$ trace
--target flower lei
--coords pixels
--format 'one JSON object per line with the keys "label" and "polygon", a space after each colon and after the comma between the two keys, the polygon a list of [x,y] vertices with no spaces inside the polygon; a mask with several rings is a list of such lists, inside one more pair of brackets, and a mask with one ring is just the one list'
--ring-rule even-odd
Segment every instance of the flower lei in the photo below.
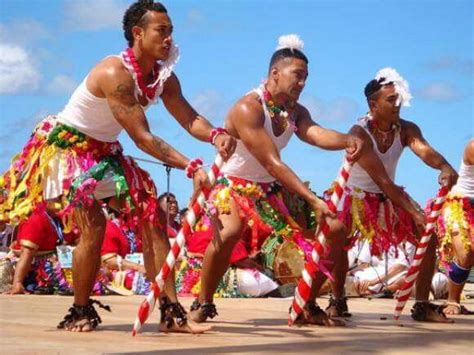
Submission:
{"label": "flower lei", "polygon": [[152,100],[155,96],[159,85],[159,81],[157,80],[159,75],[160,65],[156,62],[152,72],[153,78],[150,85],[145,85],[143,78],[143,74],[137,61],[132,48],[127,48],[122,54],[123,60],[127,63],[131,65],[134,71],[134,78],[139,94],[144,95],[147,100]]}

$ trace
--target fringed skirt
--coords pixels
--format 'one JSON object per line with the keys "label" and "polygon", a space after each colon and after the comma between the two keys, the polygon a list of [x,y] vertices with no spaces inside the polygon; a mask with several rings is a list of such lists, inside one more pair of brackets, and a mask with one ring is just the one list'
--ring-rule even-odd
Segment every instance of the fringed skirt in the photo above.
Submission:
{"label": "fringed skirt", "polygon": [[[405,241],[409,241],[415,245],[417,245],[416,233],[414,223],[410,214],[400,207],[394,204],[384,194],[367,192],[359,189],[352,189],[346,186],[342,200],[342,209],[339,213],[339,218],[349,230],[350,242],[349,248],[353,246],[356,240],[367,240],[370,244],[371,255],[378,256],[388,251],[391,246],[396,247]],[[406,193],[404,197],[412,203],[414,203]]]}
{"label": "fringed skirt", "polygon": [[474,245],[474,200],[454,193],[450,193],[447,198],[444,204],[437,224],[438,228],[439,248],[439,253],[443,264],[448,264],[452,262],[455,256],[455,252],[453,244],[453,235],[459,235],[462,243],[466,251],[472,250]]}
{"label": "fringed skirt", "polygon": [[[280,283],[286,283],[283,279],[291,280],[292,276],[299,277],[305,261],[311,260],[312,245],[316,226],[316,220],[315,215],[304,200],[295,195],[291,194],[277,183],[258,183],[234,177],[220,176],[211,194],[207,205],[208,212],[212,214],[217,212],[221,214],[229,213],[231,199],[235,202],[239,209],[240,216],[244,224],[243,236],[249,249],[249,254],[253,256],[260,253],[262,263],[274,273],[278,281],[279,277],[277,269],[281,263],[283,270],[287,264],[294,265],[297,270],[286,271],[282,273]],[[278,265],[275,265],[275,256],[283,243],[289,243],[297,249],[297,253],[292,254],[301,257],[301,262],[278,259]]]}
{"label": "fringed skirt", "polygon": [[71,210],[78,205],[89,207],[93,200],[116,196],[124,198],[125,206],[122,213],[130,228],[134,229],[141,221],[146,220],[158,226],[157,205],[157,192],[155,186],[148,173],[138,167],[132,158],[123,155],[120,143],[116,142],[110,143],[98,141],[69,126],[58,122],[55,116],[49,116],[38,124],[22,152],[14,158],[10,167],[0,178],[0,217],[0,221],[17,224],[29,216],[33,209],[49,201],[54,201],[63,219],[66,234],[72,229]]}

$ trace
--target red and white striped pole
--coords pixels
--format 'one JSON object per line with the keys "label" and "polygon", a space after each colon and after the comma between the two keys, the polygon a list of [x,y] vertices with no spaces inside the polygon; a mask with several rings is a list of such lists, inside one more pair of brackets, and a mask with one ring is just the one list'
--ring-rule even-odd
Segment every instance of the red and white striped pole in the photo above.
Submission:
{"label": "red and white striped pole", "polygon": [[[196,222],[201,212],[210,191],[202,191],[193,205],[188,211],[182,227],[178,234],[171,243],[171,248],[163,265],[152,286],[152,290],[143,301],[140,306],[137,317],[135,321],[132,333],[135,336],[152,312],[159,297],[161,290],[163,290],[164,284],[175,264],[176,260],[185,244],[185,236],[192,232],[192,227]],[[222,157],[218,154],[211,168],[208,173],[208,177],[212,186],[216,181],[223,163]]]}
{"label": "red and white striped pole", "polygon": [[[289,323],[290,327],[294,323],[303,310],[310,297],[312,284],[318,270],[319,262],[324,254],[326,237],[330,232],[330,228],[326,221],[322,221],[320,231],[317,237],[317,241],[314,243],[312,253],[312,262],[307,262],[302,272],[302,277],[298,283],[295,293],[294,299],[291,307]],[[331,212],[337,214],[337,206],[342,197],[352,164],[345,158],[336,180],[333,185],[333,192],[327,204]]]}
{"label": "red and white striped pole", "polygon": [[404,283],[397,295],[397,302],[394,314],[394,319],[398,320],[410,295],[419,273],[419,267],[422,262],[432,235],[435,231],[437,220],[441,212],[441,209],[444,202],[449,191],[448,187],[441,187],[438,191],[436,198],[433,204],[429,215],[427,218],[427,222],[425,230],[419,243],[412,263],[405,278]]}

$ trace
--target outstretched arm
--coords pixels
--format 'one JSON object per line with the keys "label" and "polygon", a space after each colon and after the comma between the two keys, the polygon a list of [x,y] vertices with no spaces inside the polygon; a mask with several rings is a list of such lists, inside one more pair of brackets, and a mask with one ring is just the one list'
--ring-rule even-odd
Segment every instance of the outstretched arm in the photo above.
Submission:
{"label": "outstretched arm", "polygon": [[[183,95],[179,81],[174,72],[166,82],[161,97],[167,109],[184,129],[196,138],[202,141],[208,141],[212,129],[214,128],[207,119],[197,113]],[[226,134],[220,134],[216,137],[215,144],[217,149],[224,159],[227,159],[234,152],[236,143],[233,138]]]}
{"label": "outstretched arm", "polygon": [[108,102],[110,108],[115,118],[127,132],[139,149],[152,156],[174,167],[184,169],[188,163],[189,159],[172,147],[162,139],[156,136],[151,133],[147,119],[141,106],[134,96],[134,83],[130,75],[120,68],[112,68],[100,77],[101,88]]}
{"label": "outstretched arm", "polygon": [[412,203],[405,198],[402,189],[394,183],[388,175],[383,164],[380,159],[374,151],[373,144],[370,138],[364,130],[359,126],[356,125],[351,128],[350,133],[364,140],[364,149],[358,163],[368,174],[372,179],[387,196],[391,200],[410,214],[413,218],[417,226],[418,230],[423,231],[424,227],[424,216],[423,211],[418,210]]}
{"label": "outstretched arm", "polygon": [[359,158],[362,150],[363,141],[357,137],[349,134],[345,134],[329,129],[324,128],[314,122],[311,118],[310,114],[306,108],[300,105],[297,108],[297,136],[303,141],[317,147],[328,150],[339,150],[346,149],[349,159],[356,162]]}
{"label": "outstretched arm", "polygon": [[286,188],[290,191],[298,194],[308,202],[316,211],[320,211],[324,214],[330,214],[324,202],[317,198],[299,178],[281,159],[279,152],[264,127],[264,115],[261,105],[255,100],[248,96],[237,103],[231,110],[227,118],[245,146],[249,151],[269,173],[274,177]]}
{"label": "outstretched arm", "polygon": [[415,124],[408,121],[402,121],[402,136],[404,139],[406,145],[419,157],[428,165],[433,168],[441,171],[438,179],[440,184],[451,188],[456,183],[458,176],[457,172],[452,167],[441,154],[434,150],[424,138],[419,127]]}

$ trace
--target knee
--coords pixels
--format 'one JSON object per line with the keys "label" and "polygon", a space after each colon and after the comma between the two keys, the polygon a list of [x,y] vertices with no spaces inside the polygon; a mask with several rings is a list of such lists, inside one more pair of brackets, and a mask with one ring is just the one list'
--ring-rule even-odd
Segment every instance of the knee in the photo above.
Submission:
{"label": "knee", "polygon": [[457,252],[456,255],[456,264],[463,268],[468,269],[469,269],[473,266],[474,262],[474,254],[469,252],[462,252],[464,253]]}
{"label": "knee", "polygon": [[228,230],[224,232],[226,233],[215,234],[212,243],[216,252],[216,253],[227,252],[231,253],[233,248],[241,238],[240,230]]}

